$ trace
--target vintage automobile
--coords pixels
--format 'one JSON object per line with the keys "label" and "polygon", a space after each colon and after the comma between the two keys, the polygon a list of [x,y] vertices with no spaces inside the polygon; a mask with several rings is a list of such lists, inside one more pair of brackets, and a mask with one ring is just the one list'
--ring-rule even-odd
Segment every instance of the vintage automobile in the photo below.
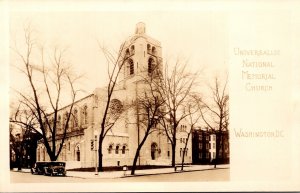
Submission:
{"label": "vintage automobile", "polygon": [[36,162],[33,168],[31,168],[31,173],[34,174],[44,174],[45,170],[45,166],[46,168],[49,162]]}
{"label": "vintage automobile", "polygon": [[67,164],[64,162],[59,162],[54,161],[50,162],[38,162],[36,163],[34,168],[31,169],[32,174],[41,174],[48,175],[52,176],[57,175],[65,176],[66,174],[65,165]]}

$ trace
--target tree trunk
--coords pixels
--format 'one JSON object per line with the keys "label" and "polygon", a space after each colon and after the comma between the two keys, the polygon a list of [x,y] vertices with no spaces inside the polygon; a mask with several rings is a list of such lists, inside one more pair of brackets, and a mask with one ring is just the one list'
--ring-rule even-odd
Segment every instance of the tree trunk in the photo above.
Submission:
{"label": "tree trunk", "polygon": [[181,167],[181,171],[183,171],[184,159],[185,158],[186,146],[183,152],[182,160]]}
{"label": "tree trunk", "polygon": [[175,140],[173,144],[172,142],[172,167],[175,167],[175,157],[176,147]]}
{"label": "tree trunk", "polygon": [[100,137],[99,140],[98,155],[98,159],[99,157],[98,162],[98,170],[99,172],[103,172],[103,158],[102,149],[103,139],[105,138]]}
{"label": "tree trunk", "polygon": [[135,173],[137,161],[140,153],[140,149],[141,149],[140,145],[139,145],[136,152],[133,162],[132,168],[131,171],[131,175],[134,175]]}
{"label": "tree trunk", "polygon": [[216,168],[216,164],[217,165],[219,160],[219,156],[220,142],[220,137],[218,132],[216,135],[216,155],[215,159],[214,168]]}
{"label": "tree trunk", "polygon": [[140,153],[140,151],[144,144],[146,140],[149,135],[149,132],[152,126],[149,126],[147,129],[147,130],[144,137],[143,138],[140,144],[138,144],[138,149],[137,147],[136,153],[134,158],[132,167],[131,171],[131,175],[134,175],[135,174],[136,166],[137,161]]}

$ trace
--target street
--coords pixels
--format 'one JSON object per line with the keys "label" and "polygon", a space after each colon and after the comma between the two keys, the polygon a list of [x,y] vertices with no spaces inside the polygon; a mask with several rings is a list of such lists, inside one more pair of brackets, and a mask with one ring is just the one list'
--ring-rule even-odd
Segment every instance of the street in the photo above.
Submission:
{"label": "street", "polygon": [[180,181],[184,182],[189,181],[189,182],[198,181],[228,181],[230,178],[230,170],[228,169],[205,170],[199,171],[193,171],[178,173],[163,174],[153,175],[138,176],[121,178],[107,179],[96,178],[92,178],[86,179],[88,178],[70,177],[65,177],[55,176],[55,177],[39,175],[33,175],[30,173],[14,172],[10,172],[11,178],[11,183],[76,183],[105,182],[180,182]]}

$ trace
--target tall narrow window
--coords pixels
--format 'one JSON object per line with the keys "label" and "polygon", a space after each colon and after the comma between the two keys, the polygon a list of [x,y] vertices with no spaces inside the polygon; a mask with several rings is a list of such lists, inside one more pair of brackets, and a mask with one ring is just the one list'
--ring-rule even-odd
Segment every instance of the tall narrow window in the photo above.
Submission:
{"label": "tall narrow window", "polygon": [[78,144],[76,147],[76,161],[80,161],[80,148]]}
{"label": "tall narrow window", "polygon": [[156,53],[156,49],[153,45],[152,50],[152,54],[155,55]]}
{"label": "tall narrow window", "polygon": [[119,145],[117,145],[115,150],[115,154],[119,154]]}
{"label": "tall narrow window", "polygon": [[108,154],[111,154],[112,150],[113,146],[112,148],[112,145],[109,145],[108,152]]}
{"label": "tall narrow window", "polygon": [[151,45],[149,44],[147,44],[147,53],[150,53],[151,49]]}
{"label": "tall narrow window", "polygon": [[124,146],[123,144],[122,150],[122,154],[125,154],[126,148],[125,144]]}
{"label": "tall narrow window", "polygon": [[74,123],[73,121],[74,125],[75,128],[78,127],[78,113],[77,109],[74,109]]}
{"label": "tall narrow window", "polygon": [[80,112],[81,110],[80,121],[80,122],[82,126],[86,126],[88,118],[87,116],[88,116],[87,110],[87,106],[85,105],[81,108]]}
{"label": "tall narrow window", "polygon": [[126,57],[129,57],[130,55],[129,49],[126,49]]}
{"label": "tall narrow window", "polygon": [[129,65],[130,75],[133,75],[134,73],[134,64],[133,60],[129,60]]}
{"label": "tall narrow window", "polygon": [[131,54],[134,54],[135,52],[135,47],[136,46],[132,45],[130,51]]}
{"label": "tall narrow window", "polygon": [[152,72],[154,68],[154,62],[153,58],[149,58],[148,63],[148,72],[149,74],[152,73]]}

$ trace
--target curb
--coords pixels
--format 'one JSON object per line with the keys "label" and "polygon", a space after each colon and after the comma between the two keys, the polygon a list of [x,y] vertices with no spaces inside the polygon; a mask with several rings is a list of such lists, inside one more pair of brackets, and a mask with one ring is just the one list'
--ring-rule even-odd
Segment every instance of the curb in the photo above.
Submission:
{"label": "curb", "polygon": [[168,174],[172,174],[179,173],[190,172],[201,171],[212,170],[225,169],[229,169],[229,167],[227,168],[213,168],[205,169],[191,170],[187,170],[170,172],[159,173],[145,174],[139,174],[124,176],[118,177],[121,178],[133,177],[148,176],[153,175]]}
{"label": "curb", "polygon": [[148,176],[155,175],[168,174],[172,174],[188,172],[202,171],[211,170],[228,169],[231,167],[225,167],[223,168],[216,168],[200,169],[190,170],[186,170],[180,171],[182,170],[177,171],[167,172],[157,173],[141,174],[137,174],[133,175],[129,174],[124,176],[124,175],[119,176],[115,177],[89,177],[73,176],[68,176],[67,174],[67,177],[71,177],[85,179],[109,179],[126,178],[135,177]]}

